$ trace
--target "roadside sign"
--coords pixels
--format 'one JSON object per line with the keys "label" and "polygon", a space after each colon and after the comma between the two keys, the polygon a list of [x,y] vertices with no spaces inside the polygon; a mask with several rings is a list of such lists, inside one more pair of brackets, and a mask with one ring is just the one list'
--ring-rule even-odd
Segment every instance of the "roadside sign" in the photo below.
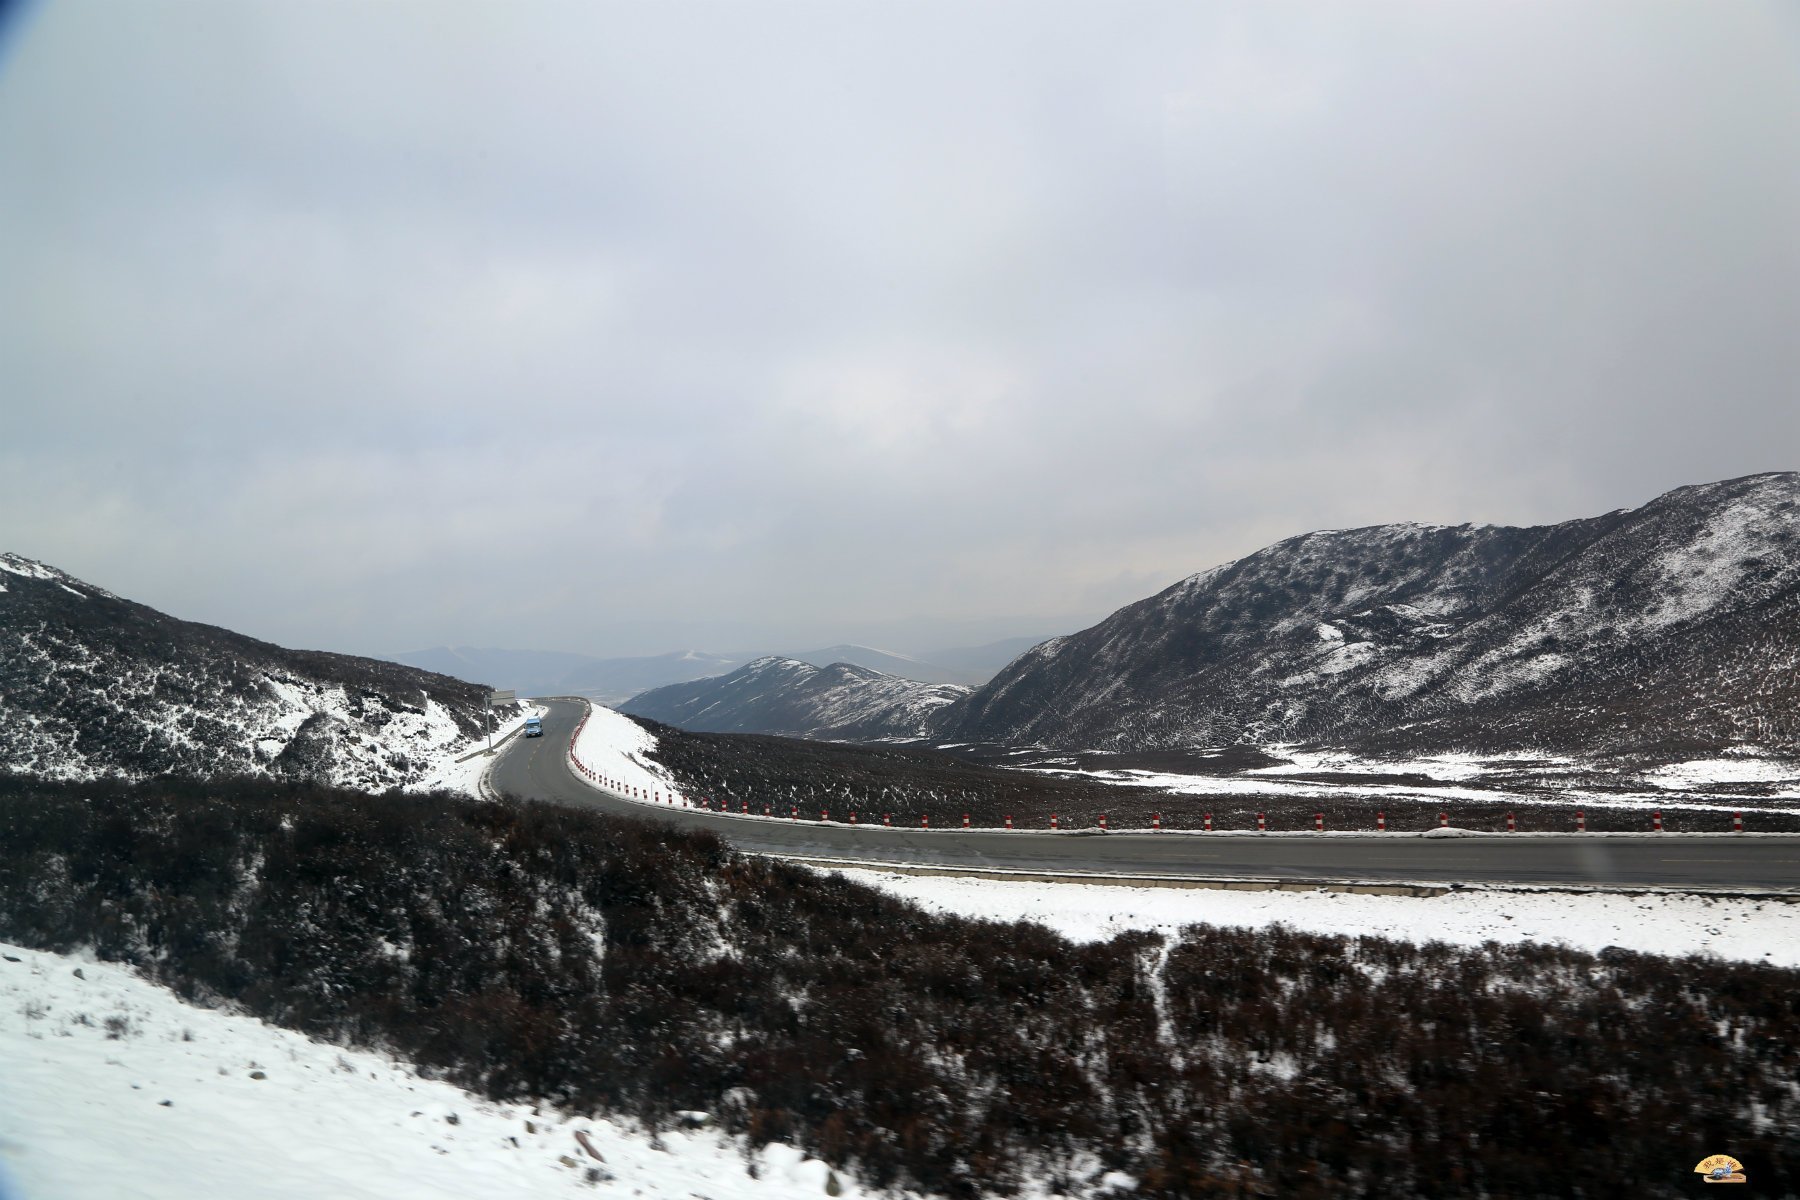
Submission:
{"label": "roadside sign", "polygon": [[506,690],[504,691],[491,691],[488,696],[488,702],[491,706],[511,703],[516,700],[516,690]]}

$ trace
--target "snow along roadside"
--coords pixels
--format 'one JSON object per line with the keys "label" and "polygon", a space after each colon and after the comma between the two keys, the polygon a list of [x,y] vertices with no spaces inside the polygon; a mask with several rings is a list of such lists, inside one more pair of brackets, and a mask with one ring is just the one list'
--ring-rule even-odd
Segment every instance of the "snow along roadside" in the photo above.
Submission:
{"label": "snow along roadside", "polygon": [[520,713],[503,724],[496,725],[492,734],[496,758],[485,754],[486,740],[485,735],[479,742],[460,747],[455,752],[444,752],[431,771],[423,779],[407,788],[408,792],[423,792],[441,790],[460,792],[479,799],[487,796],[484,786],[487,774],[492,768],[503,741],[520,733],[528,717],[542,716],[549,710],[544,705],[529,701],[521,702]]}
{"label": "snow along roadside", "polygon": [[662,797],[680,796],[680,786],[653,757],[657,744],[655,736],[629,717],[610,708],[587,702],[588,711],[570,745],[570,756],[578,778],[611,795],[648,804],[665,802]]}
{"label": "snow along roadside", "polygon": [[1440,941],[1462,945],[1531,941],[1593,951],[1612,946],[1665,955],[1708,954],[1787,967],[1800,966],[1800,900],[1664,893],[1617,894],[1468,887],[1433,896],[1378,895],[1325,891],[1244,891],[1131,886],[1099,883],[996,880],[841,867],[835,873],[939,912],[1003,921],[1032,920],[1078,942],[1105,940],[1127,930],[1156,930],[1170,935],[1189,923],[1254,928],[1280,923],[1303,931],[1335,935],[1374,935],[1412,942]]}

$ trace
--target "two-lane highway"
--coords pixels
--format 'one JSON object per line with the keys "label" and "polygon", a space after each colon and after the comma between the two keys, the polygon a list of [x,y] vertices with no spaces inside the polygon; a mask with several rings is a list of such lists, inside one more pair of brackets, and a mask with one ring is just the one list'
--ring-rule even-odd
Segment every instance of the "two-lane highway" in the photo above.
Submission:
{"label": "two-lane highway", "polygon": [[907,830],[750,818],[622,800],[594,789],[571,772],[566,762],[569,742],[585,711],[580,701],[549,701],[542,738],[518,739],[497,759],[490,780],[503,793],[714,831],[746,852],[973,870],[1325,882],[1549,884],[1624,887],[1800,889],[1800,835],[1691,838],[1673,834],[1615,837],[1502,835],[1447,839],[1397,835],[1357,837],[1263,837],[1253,834],[1130,833],[1086,834],[1021,831]]}

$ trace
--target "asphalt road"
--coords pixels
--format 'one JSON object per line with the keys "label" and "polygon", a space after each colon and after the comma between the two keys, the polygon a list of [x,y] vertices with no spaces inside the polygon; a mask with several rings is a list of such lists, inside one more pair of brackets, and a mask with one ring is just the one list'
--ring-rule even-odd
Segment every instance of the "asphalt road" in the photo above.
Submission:
{"label": "asphalt road", "polygon": [[497,760],[490,779],[501,793],[714,831],[743,850],[792,856],[982,870],[1257,879],[1300,882],[1569,884],[1620,887],[1800,889],[1800,835],[1689,838],[1678,835],[1537,837],[1528,835],[1443,839],[1402,836],[1264,837],[1236,834],[987,832],[897,830],[737,817],[687,809],[659,807],[615,798],[594,789],[571,772],[566,763],[567,744],[584,711],[579,701],[549,701],[543,738],[516,738]]}

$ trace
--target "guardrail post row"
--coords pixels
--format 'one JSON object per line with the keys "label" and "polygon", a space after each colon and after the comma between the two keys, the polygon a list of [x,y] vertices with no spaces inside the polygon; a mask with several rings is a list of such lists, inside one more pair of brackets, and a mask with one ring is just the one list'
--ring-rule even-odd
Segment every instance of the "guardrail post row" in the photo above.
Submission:
{"label": "guardrail post row", "polygon": [[1377,828],[1378,832],[1386,832],[1386,826],[1385,812],[1377,812]]}
{"label": "guardrail post row", "polygon": [[1516,822],[1514,812],[1507,812],[1507,830],[1509,833],[1516,832]]}
{"label": "guardrail post row", "polygon": [[1324,813],[1315,813],[1315,832],[1321,832],[1324,830]]}
{"label": "guardrail post row", "polygon": [[1734,820],[1734,832],[1742,834],[1744,831],[1742,812],[1734,812],[1733,816]]}
{"label": "guardrail post row", "polygon": [[1582,810],[1578,810],[1576,816],[1577,832],[1586,832],[1586,823],[1585,814]]}
{"label": "guardrail post row", "polygon": [[1655,811],[1653,814],[1653,830],[1656,832],[1663,832],[1664,830],[1662,817],[1660,811]]}
{"label": "guardrail post row", "polygon": [[1259,812],[1257,815],[1258,832],[1266,832],[1266,814]]}

